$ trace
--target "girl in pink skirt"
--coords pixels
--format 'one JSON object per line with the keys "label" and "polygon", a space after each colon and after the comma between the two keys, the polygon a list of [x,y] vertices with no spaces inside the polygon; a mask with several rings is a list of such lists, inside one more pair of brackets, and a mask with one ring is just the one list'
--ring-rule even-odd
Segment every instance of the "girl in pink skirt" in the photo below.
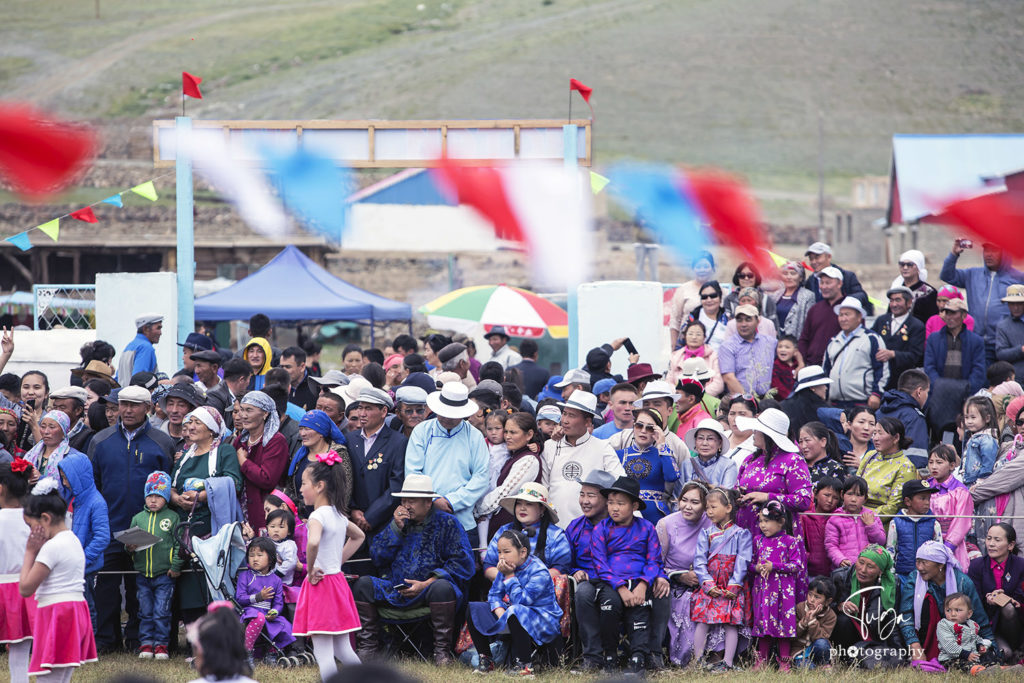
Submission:
{"label": "girl in pink skirt", "polygon": [[65,523],[67,505],[57,492],[57,480],[45,477],[37,483],[24,503],[24,518],[31,527],[19,580],[19,591],[22,598],[34,595],[39,605],[32,633],[34,643],[29,668],[29,675],[46,676],[47,683],[66,683],[71,680],[74,669],[83,663],[98,661],[88,606],[84,596],[85,554],[80,542]]}
{"label": "girl in pink skirt", "polygon": [[36,605],[34,597],[21,597],[18,588],[18,583],[30,530],[24,519],[20,501],[28,492],[28,481],[33,469],[26,459],[16,458],[13,462],[0,464],[0,551],[0,651],[4,643],[8,646],[10,679],[12,683],[29,683],[28,673],[32,636],[32,628],[35,618]]}
{"label": "girl in pink skirt", "polygon": [[341,514],[345,484],[341,457],[334,451],[316,455],[316,462],[303,471],[300,493],[305,504],[315,507],[308,520],[307,558],[308,574],[302,585],[297,603],[293,627],[293,635],[310,637],[322,678],[326,680],[337,671],[336,659],[345,664],[359,664],[360,660],[353,650],[348,634],[361,628],[356,606],[347,580],[341,570],[342,564],[352,556],[364,541],[364,533]]}

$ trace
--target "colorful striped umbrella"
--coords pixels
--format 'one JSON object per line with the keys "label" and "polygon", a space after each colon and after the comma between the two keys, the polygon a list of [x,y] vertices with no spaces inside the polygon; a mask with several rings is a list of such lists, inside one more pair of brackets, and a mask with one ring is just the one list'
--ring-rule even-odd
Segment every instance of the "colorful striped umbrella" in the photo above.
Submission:
{"label": "colorful striped umbrella", "polygon": [[432,327],[470,333],[481,326],[486,334],[495,326],[503,326],[510,337],[539,338],[547,331],[552,338],[566,338],[568,334],[567,313],[555,304],[526,290],[501,284],[497,285],[467,287],[450,292],[420,307],[419,311],[427,316],[428,322]]}

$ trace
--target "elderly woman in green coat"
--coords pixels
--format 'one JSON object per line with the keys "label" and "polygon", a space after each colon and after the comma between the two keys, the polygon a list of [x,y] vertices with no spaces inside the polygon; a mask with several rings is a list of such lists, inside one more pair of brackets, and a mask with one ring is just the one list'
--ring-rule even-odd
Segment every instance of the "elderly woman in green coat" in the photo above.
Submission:
{"label": "elderly woman in green coat", "polygon": [[[183,434],[188,444],[187,450],[174,464],[171,474],[172,486],[170,506],[178,513],[183,524],[187,524],[189,536],[197,539],[211,534],[211,514],[208,504],[205,480],[218,477],[228,477],[232,481],[236,495],[242,490],[242,477],[235,451],[228,438],[223,438],[226,433],[223,419],[217,410],[209,406],[202,406],[189,413],[183,421]],[[202,576],[198,573],[184,572],[178,583],[179,608],[186,622],[190,622],[204,613],[207,602],[203,593]]]}

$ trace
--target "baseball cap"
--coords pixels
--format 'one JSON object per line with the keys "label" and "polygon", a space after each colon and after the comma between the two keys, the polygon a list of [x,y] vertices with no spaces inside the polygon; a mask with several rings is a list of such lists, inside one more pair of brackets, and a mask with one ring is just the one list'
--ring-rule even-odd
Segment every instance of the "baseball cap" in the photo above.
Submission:
{"label": "baseball cap", "polygon": [[805,252],[805,254],[825,254],[832,255],[832,250],[830,246],[823,242],[815,242],[809,246]]}

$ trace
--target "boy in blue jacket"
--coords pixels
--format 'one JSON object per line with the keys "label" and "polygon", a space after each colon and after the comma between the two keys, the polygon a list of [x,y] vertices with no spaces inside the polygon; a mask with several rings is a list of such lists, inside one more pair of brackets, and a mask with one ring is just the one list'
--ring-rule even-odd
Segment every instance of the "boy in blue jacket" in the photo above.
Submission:
{"label": "boy in blue jacket", "polygon": [[95,601],[94,592],[97,572],[102,568],[104,561],[104,554],[111,537],[106,502],[95,486],[92,465],[88,457],[80,453],[71,453],[61,460],[58,466],[62,487],[61,494],[69,503],[72,513],[72,530],[84,549],[86,559],[85,574],[85,594],[94,630],[96,623]]}

